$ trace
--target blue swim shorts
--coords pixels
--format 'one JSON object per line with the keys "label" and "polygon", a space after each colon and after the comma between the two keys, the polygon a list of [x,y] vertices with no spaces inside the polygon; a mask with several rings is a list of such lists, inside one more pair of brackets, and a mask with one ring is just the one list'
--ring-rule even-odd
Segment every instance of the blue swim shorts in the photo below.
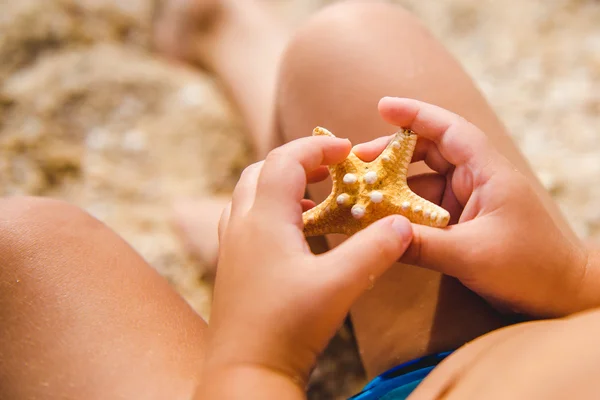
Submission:
{"label": "blue swim shorts", "polygon": [[405,400],[413,391],[437,365],[452,352],[444,352],[423,357],[404,363],[389,370],[378,376],[368,383],[361,392],[351,397],[349,400]]}

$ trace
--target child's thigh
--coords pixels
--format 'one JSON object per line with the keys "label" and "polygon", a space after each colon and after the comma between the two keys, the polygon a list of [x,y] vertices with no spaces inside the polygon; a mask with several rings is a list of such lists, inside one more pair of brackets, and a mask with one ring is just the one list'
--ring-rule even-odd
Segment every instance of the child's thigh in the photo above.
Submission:
{"label": "child's thigh", "polygon": [[0,397],[14,399],[38,398],[51,399],[165,399],[190,398],[196,384],[202,360],[205,323],[143,259],[119,237],[104,225],[77,208],[59,201],[31,198],[0,199],[0,283]]}
{"label": "child's thigh", "polygon": [[432,399],[467,399],[474,398],[497,399],[557,399],[574,398],[581,399],[596,398],[600,390],[600,383],[597,378],[597,372],[600,367],[600,352],[596,344],[600,329],[600,311],[596,310],[560,320],[535,321],[511,326],[490,333],[459,349],[435,369],[421,384],[410,397],[411,400]]}

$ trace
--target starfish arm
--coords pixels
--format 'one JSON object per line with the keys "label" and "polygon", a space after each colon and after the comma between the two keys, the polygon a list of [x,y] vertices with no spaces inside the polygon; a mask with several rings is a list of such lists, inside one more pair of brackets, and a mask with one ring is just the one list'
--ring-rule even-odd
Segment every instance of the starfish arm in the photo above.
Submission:
{"label": "starfish arm", "polygon": [[395,174],[397,179],[406,182],[408,167],[411,162],[413,153],[417,142],[417,135],[410,130],[400,129],[395,135],[387,146],[380,155],[376,161],[381,165],[381,169],[385,171],[389,174]]}
{"label": "starfish arm", "polygon": [[333,133],[326,129],[318,126],[319,127],[314,128],[312,135],[315,136],[323,136],[336,137]]}
{"label": "starfish arm", "polygon": [[353,174],[347,171],[353,171],[357,168],[350,162],[346,159],[343,163],[335,165],[328,166],[332,181],[332,190],[328,197],[322,202],[313,208],[303,213],[304,230],[305,236],[316,236],[334,233],[341,233],[350,234],[350,229],[348,222],[348,218],[351,214],[350,210],[352,203],[355,199],[359,186],[358,182],[353,180],[355,177],[346,175]]}
{"label": "starfish arm", "polygon": [[302,217],[304,226],[303,231],[305,236],[318,236],[326,234],[331,232],[327,232],[330,228],[329,224],[325,223],[325,217],[328,212],[330,200],[332,196],[331,194],[325,201],[319,204],[303,213]]}
{"label": "starfish arm", "polygon": [[[351,229],[348,227],[347,218],[350,214],[350,209],[348,205],[355,197],[359,187],[357,172],[363,162],[351,152],[346,159],[338,164],[328,166],[332,181],[332,190],[330,195],[321,203],[312,209],[307,211],[303,214],[304,232],[306,236],[315,236],[332,233],[350,233]],[[335,137],[332,133],[322,127],[316,127],[313,132],[313,136],[324,136]]]}
{"label": "starfish arm", "polygon": [[397,196],[396,195],[392,203],[395,213],[402,215],[409,219],[413,223],[435,227],[444,227],[448,225],[450,218],[449,212],[437,205],[419,196],[413,192],[406,185]]}
{"label": "starfish arm", "polygon": [[346,214],[349,214],[349,206],[337,204],[335,196],[332,193],[326,200],[313,208],[303,213],[303,219],[304,225],[303,232],[305,236],[318,236],[336,233],[349,234],[350,232]]}

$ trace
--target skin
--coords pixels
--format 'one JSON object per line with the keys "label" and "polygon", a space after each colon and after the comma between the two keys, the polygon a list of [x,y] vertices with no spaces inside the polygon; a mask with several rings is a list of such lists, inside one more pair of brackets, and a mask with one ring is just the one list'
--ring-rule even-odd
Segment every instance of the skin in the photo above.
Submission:
{"label": "skin", "polygon": [[[190,61],[200,60],[217,74],[244,115],[263,116],[275,115],[275,130],[262,129],[268,123],[254,124],[255,119],[246,119],[249,131],[258,132],[265,142],[287,142],[306,136],[318,125],[325,126],[339,136],[347,137],[354,143],[366,142],[391,132],[395,129],[378,115],[376,104],[382,96],[393,95],[414,98],[441,106],[466,118],[485,132],[490,141],[527,179],[555,222],[567,236],[575,238],[566,221],[513,142],[504,127],[461,66],[415,17],[399,7],[376,1],[352,1],[325,8],[303,25],[288,42],[285,51],[276,43],[290,36],[275,19],[261,19],[262,23],[250,26],[234,12],[214,21],[212,28],[199,33],[179,35],[178,45],[186,42]],[[351,317],[362,360],[369,378],[404,361],[433,352],[453,349],[511,321],[469,290],[458,280],[434,271],[398,263],[352,306]],[[218,216],[226,204],[226,200],[195,199],[178,208],[175,222],[190,251],[210,265],[216,260]],[[410,167],[409,185],[424,198],[440,203],[443,192],[437,189],[446,182],[439,174],[421,175],[433,171],[421,160]],[[233,32],[244,32],[261,56],[252,59],[263,60],[263,68],[279,64],[278,81],[264,69],[253,66],[241,69],[233,66],[247,64],[239,60],[244,53],[243,42],[226,39],[235,36]],[[328,181],[308,186],[311,199],[320,202],[330,193]],[[259,6],[260,2],[223,1],[221,10],[240,11],[249,4]],[[172,32],[181,32],[179,27],[189,25],[176,18],[166,18],[165,23]],[[332,235],[327,238],[328,246],[337,246],[345,237]],[[276,93],[277,101],[269,102],[265,93]],[[390,37],[404,38],[400,43],[389,41]]]}
{"label": "skin", "polygon": [[[245,132],[253,149],[256,160],[263,160],[269,151],[281,144],[274,134],[274,108],[278,75],[278,68],[290,34],[286,27],[270,13],[268,9],[262,6],[262,0],[166,0],[159,11],[154,30],[154,43],[156,48],[164,57],[176,62],[198,65],[218,76],[226,93],[239,112],[246,126]],[[231,198],[210,197],[206,198],[182,199],[174,206],[173,224],[189,252],[203,263],[207,275],[214,275],[218,250],[217,228],[220,213]]]}
{"label": "skin", "polygon": [[99,399],[164,399],[183,400],[191,397],[199,381],[204,351],[206,324],[157,272],[121,238],[103,224],[80,209],[65,202],[43,198],[12,197],[0,199],[0,398],[34,400]]}
{"label": "skin", "polygon": [[[597,286],[599,281],[585,281],[588,254],[583,245],[569,240],[554,223],[524,177],[491,144],[482,131],[454,113],[413,99],[383,98],[379,107],[383,117],[399,126],[416,130],[421,139],[413,160],[425,159],[430,167],[449,178],[441,204],[459,209],[461,217],[456,225],[442,229],[410,224],[403,217],[394,216],[378,221],[324,255],[316,256],[310,253],[302,234],[301,212],[306,176],[323,164],[339,163],[348,153],[350,145],[339,139],[320,137],[299,139],[274,150],[264,161],[247,168],[236,188],[231,205],[224,213],[220,227],[221,252],[212,320],[210,325],[205,376],[201,394],[218,398],[251,393],[258,398],[304,398],[302,388],[316,359],[361,294],[399,257],[419,266],[449,272],[462,281],[473,282],[473,290],[508,307],[539,317],[547,315],[565,316],[590,306],[576,295],[582,283]],[[461,348],[411,396],[416,399],[497,397],[522,398],[531,395],[566,393],[573,386],[563,373],[586,385],[578,390],[585,395],[600,387],[586,372],[600,363],[594,351],[584,356],[585,371],[576,368],[579,362],[576,349],[594,340],[597,312],[584,317],[528,323],[497,330]],[[531,239],[525,243],[509,242],[501,238],[515,236],[523,229],[525,211]],[[378,153],[382,140],[355,149],[361,154]],[[263,255],[253,249],[271,242],[275,250]],[[558,375],[562,378],[555,383],[559,392],[552,391],[548,378]],[[556,346],[572,334],[580,339],[580,345],[572,341]],[[581,330],[585,322],[592,323],[593,331]],[[549,368],[540,368],[539,360],[548,360]],[[596,295],[593,305],[600,306],[600,296]],[[487,376],[498,376],[488,385]],[[490,242],[480,240],[485,232]],[[541,251],[551,245],[554,252]],[[571,370],[562,363],[573,363]],[[486,256],[476,258],[480,250]],[[235,376],[236,386],[229,384]]]}
{"label": "skin", "polygon": [[[290,377],[290,391],[285,391],[285,397],[302,394],[301,384],[306,382],[317,357],[343,321],[351,304],[403,251],[410,241],[411,227],[407,220],[397,216],[381,221],[325,255],[316,256],[311,253],[302,233],[301,211],[307,172],[312,172],[322,164],[335,163],[344,159],[350,151],[350,143],[346,140],[323,137],[299,139],[270,153],[266,160],[247,168],[236,188],[232,205],[221,224],[221,243],[220,268],[217,277],[210,333],[211,348],[208,354],[204,390],[216,398],[242,393],[243,387],[231,388],[228,383],[224,392],[217,386],[222,373],[226,380],[232,371],[256,369],[256,376],[261,372]],[[255,250],[260,244],[273,246],[274,251],[259,255]],[[253,302],[239,302],[238,294],[245,299],[254,298]],[[246,333],[240,337],[238,328],[243,328]],[[265,220],[278,221],[266,226]],[[252,261],[243,260],[252,253]],[[323,304],[327,304],[326,313]]]}
{"label": "skin", "polygon": [[[208,326],[132,248],[105,226],[72,205],[47,199],[11,198],[0,201],[0,397],[19,399],[153,399],[226,398],[302,398],[305,379],[317,354],[352,302],[351,312],[365,366],[371,375],[415,356],[468,343],[439,366],[412,395],[416,399],[481,398],[593,398],[598,389],[596,340],[600,316],[597,311],[496,329],[504,323],[486,302],[458,282],[462,282],[506,307],[557,315],[598,306],[598,254],[590,251],[582,274],[578,242],[571,241],[563,220],[487,104],[458,65],[408,12],[377,2],[351,3],[326,9],[300,29],[281,60],[278,118],[282,140],[291,142],[309,132],[320,119],[349,137],[353,143],[367,142],[393,129],[392,124],[411,124],[424,114],[437,127],[465,122],[451,113],[411,100],[384,100],[378,113],[375,106],[383,95],[401,95],[434,103],[467,119],[477,127],[462,124],[459,130],[477,138],[462,149],[484,144],[497,175],[509,174],[517,183],[511,195],[485,196],[489,188],[472,185],[479,160],[463,165],[464,174],[453,178],[446,199],[447,176],[411,177],[410,186],[432,200],[456,199],[454,206],[467,212],[470,219],[447,231],[426,232],[412,225],[412,241],[404,255],[426,268],[395,264],[384,271],[391,252],[402,253],[406,236],[385,243],[368,263],[354,251],[362,246],[341,246],[320,257],[310,256],[297,233],[299,212],[313,204],[299,199],[298,192],[271,208],[273,185],[293,189],[320,178],[314,171],[303,178],[296,163],[295,172],[276,183],[281,166],[312,152],[304,146],[285,162],[280,149],[265,162],[272,174],[258,174],[252,212],[233,212],[222,226],[223,240],[228,243],[222,278],[217,284],[217,314]],[[510,234],[485,243],[481,264],[456,262],[466,254],[479,256],[471,245],[458,255],[445,240],[473,236],[469,243],[480,243],[483,235],[479,216],[491,224],[502,214]],[[210,43],[220,50],[204,54],[222,78],[236,73],[225,65],[229,56],[236,58],[235,41],[217,39]],[[433,168],[454,163],[443,150],[447,139],[436,144],[432,135],[424,157]],[[283,242],[255,218],[273,212],[284,217],[280,224],[291,240]],[[273,110],[274,105],[245,86],[236,86],[238,98],[255,99],[256,110]],[[267,239],[286,245],[273,252],[256,252],[252,245]],[[379,150],[385,138],[354,150],[365,159]],[[564,263],[576,259],[571,269],[547,257],[548,240]],[[325,75],[324,59],[347,68],[343,73]],[[439,246],[450,258],[431,263],[430,246]],[[391,219],[370,229],[393,237]],[[329,191],[326,183],[310,187],[315,200]],[[422,66],[417,75],[404,60],[408,54]],[[535,225],[514,217],[533,209]],[[337,143],[328,158],[348,151],[348,144]],[[508,279],[511,271],[519,277],[509,288],[495,281]],[[508,247],[527,230],[526,246]],[[389,35],[405,38],[402,46],[390,46]],[[247,267],[253,263],[265,273],[266,280]],[[290,298],[299,286],[312,294]],[[365,273],[383,274],[374,286]],[[543,288],[559,293],[548,303]],[[347,96],[361,82],[361,96]],[[321,267],[315,274],[299,273],[316,265]],[[247,259],[230,248],[241,244]],[[334,307],[323,307],[314,300],[331,301]],[[267,337],[276,345],[263,352]],[[447,278],[432,269],[443,270],[457,278]],[[239,332],[249,333],[254,340],[250,344]],[[267,82],[252,89],[275,88]],[[482,139],[483,130],[496,150]],[[307,318],[319,320],[319,325],[305,323]],[[254,198],[250,190],[238,199]],[[541,202],[547,206],[548,214],[539,211]],[[223,23],[224,30],[242,26]],[[414,172],[431,171],[421,164]],[[466,188],[478,194],[463,197]],[[414,106],[430,111],[415,114]],[[548,272],[540,257],[553,266]],[[264,296],[266,289],[280,296]],[[450,135],[451,143],[462,135]]]}

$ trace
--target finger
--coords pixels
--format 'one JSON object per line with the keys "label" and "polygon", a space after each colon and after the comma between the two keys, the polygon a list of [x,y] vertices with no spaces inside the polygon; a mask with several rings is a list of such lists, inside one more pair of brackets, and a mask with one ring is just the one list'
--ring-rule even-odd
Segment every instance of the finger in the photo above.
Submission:
{"label": "finger", "polygon": [[[412,224],[413,236],[410,245],[400,260],[404,263],[418,266],[434,270],[453,277],[458,277],[465,272],[471,263],[470,258],[466,256],[472,248],[473,226],[474,220],[457,225],[453,225],[443,229],[429,227],[422,225]],[[470,229],[471,235],[467,235]]]}
{"label": "finger", "polygon": [[218,228],[218,234],[219,242],[221,242],[229,224],[229,221],[231,213],[232,206],[232,202],[229,202],[223,211],[220,218]]}
{"label": "finger", "polygon": [[349,238],[343,243],[325,255],[328,264],[338,267],[331,270],[334,275],[334,281],[339,282],[340,288],[351,294],[353,298],[357,297],[366,289],[397,260],[399,259],[407,248],[412,238],[412,227],[408,219],[398,215],[394,215],[377,221]]}
{"label": "finger", "polygon": [[371,141],[359,144],[353,147],[352,151],[357,157],[366,162],[370,162],[376,159],[386,147],[394,135],[380,137]]}
{"label": "finger", "polygon": [[316,203],[313,201],[309,199],[302,199],[301,202],[302,210],[303,212],[308,210],[316,206]]}
{"label": "finger", "polygon": [[455,170],[451,170],[446,176],[446,181],[445,190],[442,196],[442,203],[439,205],[450,213],[450,220],[448,224],[451,225],[455,224],[459,222],[460,218],[463,218],[463,204],[461,204],[457,197],[453,187],[452,182],[454,178],[454,174]]}
{"label": "finger", "polygon": [[412,158],[412,162],[424,161],[426,165],[439,174],[445,175],[455,167],[443,157],[435,143],[422,137],[419,137]]}
{"label": "finger", "polygon": [[435,143],[441,154],[447,161],[456,166],[466,165],[479,168],[485,167],[489,160],[495,153],[487,140],[485,134],[474,125],[468,122],[463,118],[451,112],[439,107],[412,99],[385,97],[379,103],[379,112],[385,120],[395,125],[413,130],[420,136]]}
{"label": "finger", "polygon": [[432,173],[425,174],[411,176],[407,179],[410,189],[418,195],[423,198],[438,205],[441,204],[442,199],[446,186],[446,178],[440,174]]}
{"label": "finger", "polygon": [[408,178],[408,184],[412,191],[421,197],[431,202],[440,206],[450,213],[451,217],[449,224],[453,224],[457,223],[459,218],[462,214],[462,207],[456,198],[449,183],[452,176],[452,171],[449,176],[445,176],[434,173],[430,173],[412,176]]}
{"label": "finger", "polygon": [[[434,143],[429,140],[420,137],[414,151],[411,162],[425,161],[426,164],[435,171],[441,174],[447,173],[453,166],[442,156]],[[370,162],[374,160],[380,155],[394,135],[377,138],[377,139],[354,146],[352,150],[355,155],[365,162]]]}
{"label": "finger", "polygon": [[348,155],[352,147],[348,140],[322,136],[314,136],[295,140],[270,152],[266,159],[259,177],[256,198],[256,207],[284,219],[295,218],[294,222],[301,222],[301,213],[300,200],[303,199],[307,182],[307,174],[317,169],[322,165],[336,164],[342,162]]}
{"label": "finger", "polygon": [[[233,197],[233,201],[236,205],[236,212],[246,212],[252,205],[255,197],[257,181],[261,169],[264,162],[262,161],[250,165],[243,171],[234,191]],[[308,183],[314,183],[319,182],[325,179],[329,176],[329,172],[326,166],[321,166],[307,174],[307,179]],[[303,208],[309,209],[315,206],[314,202],[307,200],[306,204],[303,204]]]}
{"label": "finger", "polygon": [[232,196],[232,200],[231,213],[234,215],[238,215],[246,213],[252,206],[255,199],[257,183],[259,175],[265,161],[261,161],[253,164],[244,169],[237,183]]}
{"label": "finger", "polygon": [[319,167],[313,171],[308,171],[307,174],[307,183],[317,183],[322,181],[329,177],[329,171],[327,167],[325,166],[321,166]]}

